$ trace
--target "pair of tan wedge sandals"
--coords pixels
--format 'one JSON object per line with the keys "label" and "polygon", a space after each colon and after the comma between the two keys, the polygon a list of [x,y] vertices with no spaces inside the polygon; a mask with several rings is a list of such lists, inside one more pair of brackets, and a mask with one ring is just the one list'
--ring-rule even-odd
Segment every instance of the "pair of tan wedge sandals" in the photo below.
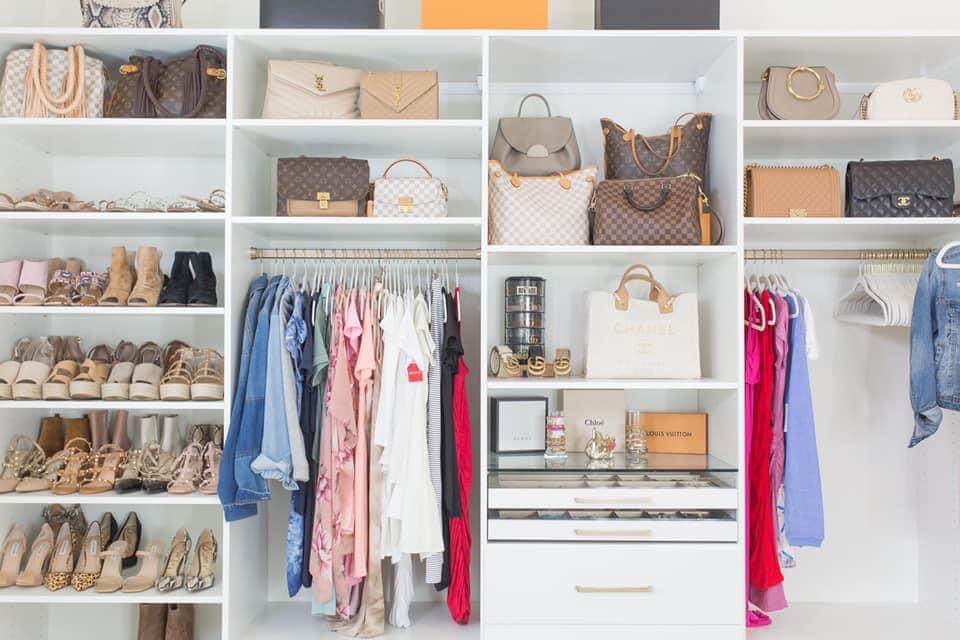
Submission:
{"label": "pair of tan wedge sandals", "polygon": [[172,341],[163,350],[154,342],[146,342],[138,348],[132,343],[123,341],[114,349],[102,344],[92,348],[84,358],[78,337],[42,337],[36,340],[22,339],[15,346],[12,360],[0,364],[0,399],[29,400],[89,400],[93,399],[149,401],[223,400],[223,356],[213,349],[195,349],[180,341]]}

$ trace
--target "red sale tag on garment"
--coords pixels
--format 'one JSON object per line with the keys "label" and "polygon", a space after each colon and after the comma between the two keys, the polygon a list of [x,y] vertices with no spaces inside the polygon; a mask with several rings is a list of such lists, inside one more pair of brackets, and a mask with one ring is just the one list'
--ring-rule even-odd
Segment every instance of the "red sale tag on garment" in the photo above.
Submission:
{"label": "red sale tag on garment", "polygon": [[411,363],[407,368],[409,382],[423,382],[423,373],[416,363]]}

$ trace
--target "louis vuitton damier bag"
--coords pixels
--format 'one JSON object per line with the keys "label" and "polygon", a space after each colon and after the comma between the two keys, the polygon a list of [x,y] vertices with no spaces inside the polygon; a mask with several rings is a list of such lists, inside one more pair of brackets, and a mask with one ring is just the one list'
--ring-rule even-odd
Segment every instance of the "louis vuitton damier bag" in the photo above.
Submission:
{"label": "louis vuitton damier bag", "polygon": [[599,245],[696,245],[702,243],[701,215],[704,211],[699,179],[691,175],[671,178],[660,178],[637,180],[608,180],[601,182],[596,191],[594,210],[593,243]]}

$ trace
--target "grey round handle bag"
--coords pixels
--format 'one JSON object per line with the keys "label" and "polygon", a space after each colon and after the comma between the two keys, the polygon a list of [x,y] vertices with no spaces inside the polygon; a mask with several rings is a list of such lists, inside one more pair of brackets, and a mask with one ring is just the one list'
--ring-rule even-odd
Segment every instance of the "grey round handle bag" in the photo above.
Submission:
{"label": "grey round handle bag", "polygon": [[[491,159],[498,161],[506,172],[523,176],[545,176],[577,170],[581,167],[580,154],[572,120],[566,117],[553,116],[548,101],[541,94],[529,94],[521,101],[516,117],[501,118],[491,152]],[[537,98],[545,104],[548,117],[522,117],[523,105],[531,98]]]}

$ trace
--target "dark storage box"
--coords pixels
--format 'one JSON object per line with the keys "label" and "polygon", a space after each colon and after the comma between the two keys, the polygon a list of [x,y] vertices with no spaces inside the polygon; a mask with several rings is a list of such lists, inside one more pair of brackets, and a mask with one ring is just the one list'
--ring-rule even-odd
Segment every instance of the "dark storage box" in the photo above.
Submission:
{"label": "dark storage box", "polygon": [[383,28],[383,18],[380,8],[380,0],[260,0],[260,28]]}
{"label": "dark storage box", "polygon": [[678,29],[693,29],[714,30],[719,29],[720,17],[720,0],[595,0],[595,29],[671,30]]}

